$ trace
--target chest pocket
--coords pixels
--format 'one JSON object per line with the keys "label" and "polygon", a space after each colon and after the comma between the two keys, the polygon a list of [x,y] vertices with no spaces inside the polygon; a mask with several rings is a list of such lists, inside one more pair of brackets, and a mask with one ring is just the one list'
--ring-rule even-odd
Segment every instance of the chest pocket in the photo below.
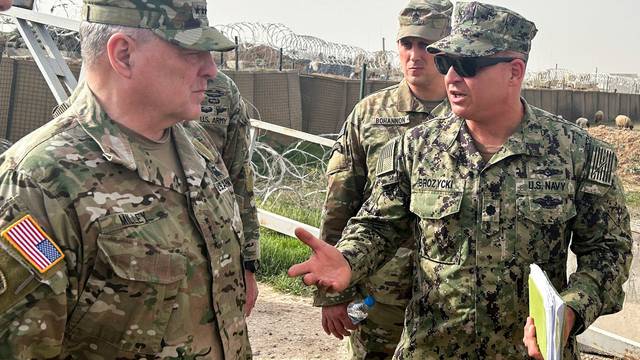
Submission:
{"label": "chest pocket", "polygon": [[552,254],[558,255],[566,253],[568,228],[567,224],[576,214],[575,202],[570,195],[553,193],[531,193],[524,195],[519,195],[516,201],[517,207],[517,240],[513,253],[526,257],[527,262],[545,263],[549,261]]}
{"label": "chest pocket", "polygon": [[460,222],[460,209],[463,196],[463,192],[418,192],[412,191],[410,205],[410,210],[420,218],[418,228],[420,236],[420,243],[418,251],[420,256],[439,263],[448,264],[460,264],[461,260],[462,248],[464,244],[463,232]]}
{"label": "chest pocket", "polygon": [[187,275],[187,258],[182,254],[180,248],[174,248],[157,237],[166,230],[164,237],[171,233],[166,228],[171,226],[169,219],[162,219],[153,222],[122,227],[114,227],[112,231],[100,234],[97,240],[97,252],[93,269],[86,283],[69,321],[71,330],[70,337],[73,343],[86,345],[93,344],[98,352],[115,348],[121,351],[130,351],[145,354],[153,354],[161,351],[163,338],[171,316],[177,304],[176,299],[181,281]]}

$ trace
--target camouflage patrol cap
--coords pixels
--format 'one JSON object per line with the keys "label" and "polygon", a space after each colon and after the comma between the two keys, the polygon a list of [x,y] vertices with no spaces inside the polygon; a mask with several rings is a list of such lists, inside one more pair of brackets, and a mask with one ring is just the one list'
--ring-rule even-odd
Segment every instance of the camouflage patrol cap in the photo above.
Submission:
{"label": "camouflage patrol cap", "polygon": [[407,37],[419,37],[431,41],[436,41],[441,39],[450,33],[451,28],[451,24],[450,20],[453,6],[449,0],[410,0],[399,16],[399,27],[397,40]]}
{"label": "camouflage patrol cap", "polygon": [[212,51],[228,51],[235,48],[235,44],[214,28],[209,26],[207,15],[207,4],[205,0],[83,0],[82,20],[93,23],[149,29],[162,38],[181,47],[193,50]]}
{"label": "camouflage patrol cap", "polygon": [[515,12],[503,7],[471,1],[473,2],[458,2],[454,10],[452,30],[450,35],[428,46],[427,50],[432,53],[442,52],[455,55],[471,57],[488,56],[507,50],[519,52],[528,56],[531,46],[531,41],[537,33],[536,25]]}

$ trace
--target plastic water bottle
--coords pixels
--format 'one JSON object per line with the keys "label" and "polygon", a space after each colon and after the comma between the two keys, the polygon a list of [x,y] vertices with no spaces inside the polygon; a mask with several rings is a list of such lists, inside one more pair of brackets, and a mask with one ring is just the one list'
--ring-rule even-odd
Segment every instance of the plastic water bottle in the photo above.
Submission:
{"label": "plastic water bottle", "polygon": [[347,313],[350,319],[354,325],[359,323],[366,319],[368,315],[368,311],[375,305],[375,299],[371,296],[367,296],[364,300],[356,302],[355,301],[350,303],[347,308]]}

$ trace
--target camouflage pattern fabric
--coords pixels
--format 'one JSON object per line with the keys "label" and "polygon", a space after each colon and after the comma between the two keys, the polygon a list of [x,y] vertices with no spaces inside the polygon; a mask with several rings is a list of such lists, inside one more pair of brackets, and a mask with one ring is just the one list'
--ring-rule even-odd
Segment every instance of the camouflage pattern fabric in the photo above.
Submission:
{"label": "camouflage pattern fabric", "polygon": [[93,23],[150,29],[157,35],[167,41],[187,49],[206,51],[228,51],[234,49],[236,45],[216,29],[209,26],[207,15],[207,2],[202,0],[83,0],[81,20]]}
{"label": "camouflage pattern fabric", "polygon": [[211,137],[228,170],[240,210],[244,231],[243,259],[246,261],[259,260],[260,256],[259,249],[259,224],[253,190],[253,184],[254,178],[249,151],[250,141],[250,129],[249,116],[246,105],[242,98],[236,85],[230,77],[219,71],[217,77],[213,80],[208,80],[207,89],[202,106],[202,114],[200,118],[200,123]]}
{"label": "camouflage pattern fabric", "polygon": [[431,42],[439,40],[449,34],[451,29],[451,23],[452,3],[448,0],[410,0],[406,7],[402,10],[398,18],[399,24],[399,28],[397,36],[397,40],[407,37],[417,37],[422,38]]}
{"label": "camouflage pattern fabric", "polygon": [[457,2],[453,12],[452,29],[450,35],[428,46],[427,50],[432,53],[443,52],[460,56],[477,57],[494,55],[499,52],[508,50],[515,51],[528,55],[531,48],[531,41],[535,36],[537,32],[535,24],[516,13],[503,7],[474,2]]}
{"label": "camouflage pattern fabric", "polygon": [[204,130],[195,121],[172,126],[171,132],[187,183],[174,173],[163,173],[157,164],[162,160],[150,158],[125,136],[102,109],[86,85],[82,84],[73,96],[75,100],[64,114],[23,138],[0,158],[0,229],[5,230],[26,214],[31,215],[62,251],[64,258],[51,269],[41,273],[3,236],[0,240],[0,272],[4,273],[5,289],[0,295],[0,359],[58,358],[79,359],[251,359],[251,353],[243,311],[245,292],[241,257],[242,229],[238,208],[226,168]]}
{"label": "camouflage pattern fabric", "polygon": [[[622,284],[627,278],[632,257],[629,218],[620,181],[615,175],[617,158],[609,146],[591,137],[582,129],[560,118],[528,105],[523,101],[525,114],[520,126],[497,153],[485,164],[476,148],[463,120],[453,114],[421,124],[385,146],[377,168],[378,177],[372,195],[346,229],[338,246],[353,269],[352,281],[358,282],[383,265],[406,240],[404,234],[416,230],[417,252],[414,294],[407,308],[404,332],[395,355],[395,359],[502,359],[527,358],[522,339],[528,308],[527,278],[530,264],[537,263],[545,270],[565,301],[576,313],[577,319],[563,358],[574,359],[578,357],[575,338],[599,316],[620,310],[624,299]],[[566,263],[569,245],[577,256],[578,267],[567,283]]]}
{"label": "camouflage pattern fabric", "polygon": [[[367,97],[358,103],[345,122],[340,136],[334,145],[327,169],[329,187],[323,208],[320,232],[321,238],[332,245],[337,243],[349,219],[356,214],[366,199],[370,196],[375,176],[375,171],[382,146],[391,139],[402,134],[408,129],[436,116],[450,111],[447,101],[434,109],[429,109],[412,94],[407,82],[403,80],[400,84],[379,91]],[[383,268],[359,285],[360,289],[352,288],[340,294],[317,293],[314,300],[314,306],[324,306],[345,303],[355,299],[359,291],[361,295],[366,293],[374,296],[377,304],[395,305],[402,314],[411,295],[411,278],[412,250],[414,242],[412,231],[402,233],[404,242],[402,246]],[[380,306],[376,305],[365,323],[350,336],[350,341],[365,344],[369,351],[393,353],[402,330],[402,324],[397,321],[383,321],[385,315],[377,310]],[[367,339],[374,339],[376,333],[381,335],[374,341],[366,341],[359,336],[364,333],[373,334]],[[383,318],[376,320],[378,312]],[[360,353],[354,357],[363,358]],[[351,346],[355,349],[362,348]]]}

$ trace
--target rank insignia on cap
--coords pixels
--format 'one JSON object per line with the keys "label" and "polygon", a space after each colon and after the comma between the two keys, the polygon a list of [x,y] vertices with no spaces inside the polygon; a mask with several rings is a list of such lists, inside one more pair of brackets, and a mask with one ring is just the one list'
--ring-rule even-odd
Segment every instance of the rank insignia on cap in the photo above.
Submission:
{"label": "rank insignia on cap", "polygon": [[10,242],[21,254],[28,261],[41,273],[44,273],[65,257],[58,246],[40,227],[35,220],[30,215],[26,215],[2,231],[2,236]]}

